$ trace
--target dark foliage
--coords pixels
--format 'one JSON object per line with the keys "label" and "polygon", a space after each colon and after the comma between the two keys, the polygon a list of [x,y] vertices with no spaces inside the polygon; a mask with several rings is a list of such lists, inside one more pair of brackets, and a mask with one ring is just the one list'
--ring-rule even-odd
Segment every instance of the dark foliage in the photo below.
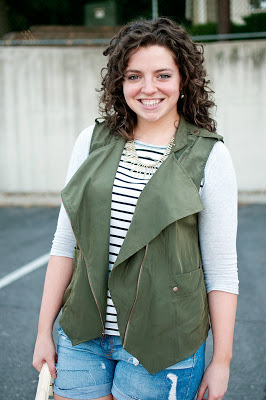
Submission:
{"label": "dark foliage", "polygon": [[[84,25],[84,8],[85,4],[103,2],[99,0],[23,0],[5,0],[7,6],[9,23],[11,30],[27,30],[33,25]],[[138,17],[151,18],[152,14],[151,8],[152,0],[136,0],[132,1],[126,0],[116,0],[117,8],[118,24],[122,25]],[[168,16],[178,22],[184,21],[185,9],[185,0],[168,0],[167,2],[159,1],[159,14]]]}

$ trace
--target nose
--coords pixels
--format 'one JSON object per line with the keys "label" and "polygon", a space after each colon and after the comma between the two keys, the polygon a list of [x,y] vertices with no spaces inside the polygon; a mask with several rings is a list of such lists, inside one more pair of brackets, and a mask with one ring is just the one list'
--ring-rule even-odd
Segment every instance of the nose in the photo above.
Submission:
{"label": "nose", "polygon": [[156,92],[157,89],[155,84],[154,83],[152,78],[145,78],[143,81],[142,92],[148,95],[150,95]]}

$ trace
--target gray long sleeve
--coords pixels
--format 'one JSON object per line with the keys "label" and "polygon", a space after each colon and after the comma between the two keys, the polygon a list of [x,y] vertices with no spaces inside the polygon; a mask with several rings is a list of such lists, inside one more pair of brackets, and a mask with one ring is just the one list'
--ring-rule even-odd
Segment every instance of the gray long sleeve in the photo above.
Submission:
{"label": "gray long sleeve", "polygon": [[238,280],[237,261],[236,244],[237,222],[237,184],[234,169],[230,155],[225,145],[221,142],[217,142],[213,148],[206,165],[205,170],[204,184],[201,195],[205,210],[199,213],[199,234],[203,266],[207,291],[219,290],[238,294]]}

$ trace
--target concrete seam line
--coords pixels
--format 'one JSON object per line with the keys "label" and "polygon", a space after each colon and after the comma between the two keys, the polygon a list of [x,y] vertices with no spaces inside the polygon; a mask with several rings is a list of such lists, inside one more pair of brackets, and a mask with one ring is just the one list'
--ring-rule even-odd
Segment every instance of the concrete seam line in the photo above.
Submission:
{"label": "concrete seam line", "polygon": [[44,265],[48,262],[50,255],[50,253],[48,253],[19,268],[13,272],[5,276],[4,278],[0,279],[0,289],[19,279],[24,276],[33,271]]}

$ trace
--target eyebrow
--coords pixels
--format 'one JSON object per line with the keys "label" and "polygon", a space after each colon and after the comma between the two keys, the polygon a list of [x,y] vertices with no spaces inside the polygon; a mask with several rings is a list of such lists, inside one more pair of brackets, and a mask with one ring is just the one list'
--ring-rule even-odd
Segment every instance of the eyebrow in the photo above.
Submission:
{"label": "eyebrow", "polygon": [[[171,68],[165,67],[167,68],[161,68],[153,72],[159,73],[157,72],[168,71],[174,72]],[[141,71],[140,70],[128,69],[130,70],[126,70],[125,73],[141,73]]]}

